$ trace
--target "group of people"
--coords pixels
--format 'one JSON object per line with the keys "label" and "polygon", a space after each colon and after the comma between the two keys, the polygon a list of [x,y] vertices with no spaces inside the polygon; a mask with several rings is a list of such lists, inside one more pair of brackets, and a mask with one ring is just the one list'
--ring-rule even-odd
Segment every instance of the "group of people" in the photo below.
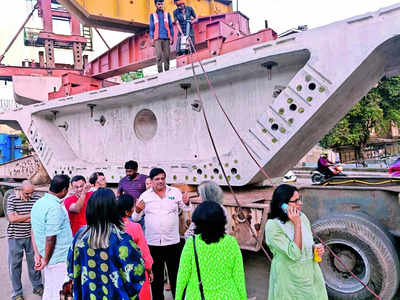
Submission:
{"label": "group of people", "polygon": [[[8,207],[9,228],[8,233],[10,277],[13,289],[12,299],[23,300],[21,280],[22,256],[26,253],[29,275],[34,293],[50,300],[60,299],[60,292],[67,281],[73,282],[73,299],[121,299],[164,300],[164,270],[166,265],[173,299],[219,299],[240,300],[247,299],[243,262],[240,248],[236,239],[227,233],[227,213],[222,205],[224,192],[214,181],[203,181],[198,187],[198,194],[202,201],[192,213],[192,223],[185,234],[184,247],[179,232],[179,213],[193,209],[188,194],[166,184],[166,172],[160,168],[153,168],[148,176],[138,173],[138,164],[134,160],[125,163],[126,176],[120,180],[116,193],[106,187],[106,181],[103,173],[97,172],[90,176],[88,184],[85,177],[77,175],[71,179],[66,175],[55,175],[51,181],[48,193],[41,197],[37,195],[31,182],[24,181],[21,189],[9,198]],[[327,299],[323,277],[318,263],[313,260],[314,250],[322,257],[324,251],[323,246],[314,244],[308,219],[301,211],[302,203],[296,188],[289,185],[281,185],[274,192],[268,221],[266,225],[266,241],[274,256],[271,266],[269,294],[269,299],[303,299]],[[281,208],[284,203],[288,204],[286,212]],[[72,195],[66,197],[71,186]],[[43,270],[44,286],[41,276]]]}
{"label": "group of people", "polygon": [[[178,30],[176,48],[176,56],[184,55],[189,53],[189,46],[193,52],[194,38],[194,33],[192,24],[197,21],[197,17],[193,8],[185,5],[185,0],[173,0],[178,8],[173,12],[174,20],[173,22],[171,16],[168,12],[164,11],[164,0],[155,0],[156,11],[150,15],[150,20],[149,33],[152,47],[155,47],[156,60],[159,73],[169,70],[170,52],[170,48],[174,43],[174,25],[175,23]],[[182,39],[190,36],[192,43],[188,41],[184,44],[188,45],[183,47]]]}

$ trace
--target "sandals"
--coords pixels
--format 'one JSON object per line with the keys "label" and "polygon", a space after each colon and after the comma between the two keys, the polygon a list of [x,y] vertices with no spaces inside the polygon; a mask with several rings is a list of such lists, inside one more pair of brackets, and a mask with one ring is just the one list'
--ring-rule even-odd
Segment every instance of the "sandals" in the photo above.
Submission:
{"label": "sandals", "polygon": [[[37,289],[33,289],[33,294],[35,295],[42,296],[44,291],[43,288],[39,288]],[[20,300],[24,300],[23,298],[21,299],[17,299]]]}
{"label": "sandals", "polygon": [[23,295],[19,295],[17,296],[12,300],[24,300],[24,299]]}

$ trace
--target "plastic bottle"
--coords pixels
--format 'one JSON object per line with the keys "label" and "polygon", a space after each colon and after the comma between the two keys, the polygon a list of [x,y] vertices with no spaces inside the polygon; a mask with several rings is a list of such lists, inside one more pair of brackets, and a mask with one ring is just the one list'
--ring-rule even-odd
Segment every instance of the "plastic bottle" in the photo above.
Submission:
{"label": "plastic bottle", "polygon": [[322,257],[321,257],[318,255],[317,248],[314,248],[314,261],[318,262],[318,263],[322,262]]}

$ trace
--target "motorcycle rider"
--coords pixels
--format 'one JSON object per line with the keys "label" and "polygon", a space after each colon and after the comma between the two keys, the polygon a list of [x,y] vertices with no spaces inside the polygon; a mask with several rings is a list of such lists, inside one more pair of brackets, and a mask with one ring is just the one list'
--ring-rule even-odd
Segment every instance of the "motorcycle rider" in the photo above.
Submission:
{"label": "motorcycle rider", "polygon": [[318,161],[318,168],[317,168],[320,173],[324,174],[326,178],[336,175],[329,167],[334,166],[334,163],[329,160],[328,157],[328,152],[322,152]]}

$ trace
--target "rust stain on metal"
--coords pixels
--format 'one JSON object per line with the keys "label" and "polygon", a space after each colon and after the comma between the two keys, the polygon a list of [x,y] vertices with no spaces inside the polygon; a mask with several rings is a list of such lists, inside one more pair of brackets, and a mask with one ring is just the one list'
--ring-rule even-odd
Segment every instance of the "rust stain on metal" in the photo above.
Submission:
{"label": "rust stain on metal", "polygon": [[[228,234],[235,236],[241,248],[247,250],[256,251],[260,250],[260,246],[263,241],[265,225],[267,218],[267,214],[269,210],[269,204],[272,194],[272,189],[255,190],[246,190],[238,191],[237,197],[242,207],[242,213],[239,212],[240,210],[236,203],[234,203],[232,195],[228,193],[225,193],[224,202],[223,204],[226,210],[228,227]],[[182,236],[191,223],[191,217],[192,213],[201,202],[201,201],[196,192],[190,192],[189,196],[193,205],[192,212],[183,212],[180,217],[180,233]],[[257,240],[255,240],[249,227],[248,221],[256,235]]]}
{"label": "rust stain on metal", "polygon": [[42,164],[36,155],[30,155],[17,160],[6,163],[0,165],[0,175],[2,178],[25,179],[31,179],[34,184],[43,184],[49,182],[49,177],[47,173]]}

